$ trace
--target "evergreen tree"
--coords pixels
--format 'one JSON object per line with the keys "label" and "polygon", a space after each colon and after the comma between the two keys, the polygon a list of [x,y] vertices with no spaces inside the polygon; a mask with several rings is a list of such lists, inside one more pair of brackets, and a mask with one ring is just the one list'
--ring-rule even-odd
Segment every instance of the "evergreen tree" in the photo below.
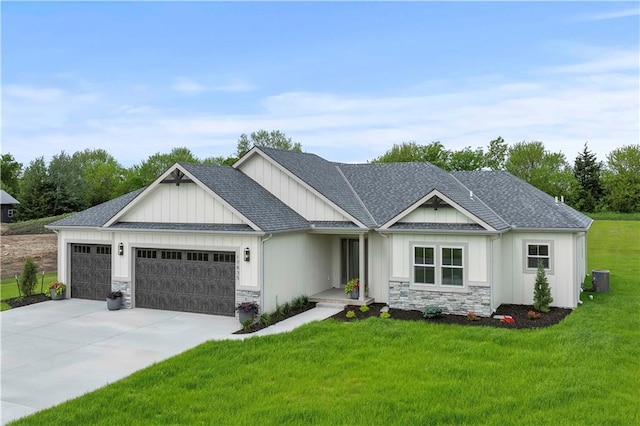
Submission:
{"label": "evergreen tree", "polygon": [[597,161],[595,154],[589,151],[587,143],[585,143],[583,151],[576,157],[574,167],[574,174],[578,182],[577,195],[575,205],[576,208],[582,211],[589,212],[595,211],[599,204],[603,194],[601,179],[602,164]]}
{"label": "evergreen tree", "polygon": [[52,195],[53,191],[47,175],[47,169],[43,156],[31,161],[26,169],[20,182],[18,199],[20,203],[18,206],[18,213],[20,220],[26,220],[51,216],[53,211],[52,206]]}
{"label": "evergreen tree", "polygon": [[29,296],[34,294],[37,283],[37,279],[38,265],[34,261],[32,257],[27,257],[24,265],[22,274],[19,281],[20,290],[23,296]]}
{"label": "evergreen tree", "polygon": [[549,307],[550,303],[553,302],[547,277],[546,276],[543,263],[539,261],[537,272],[534,288],[534,295],[533,297],[534,301],[533,305],[536,310],[540,312],[549,312],[550,308]]}

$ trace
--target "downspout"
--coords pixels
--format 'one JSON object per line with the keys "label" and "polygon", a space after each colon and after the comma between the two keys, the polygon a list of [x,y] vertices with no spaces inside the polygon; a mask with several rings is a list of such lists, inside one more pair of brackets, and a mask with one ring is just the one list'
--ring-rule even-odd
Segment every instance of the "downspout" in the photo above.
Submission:
{"label": "downspout", "polygon": [[259,262],[260,260],[259,277],[260,299],[260,304],[261,310],[260,308],[261,313],[264,313],[264,286],[265,264],[264,259],[265,243],[274,237],[272,233],[265,238],[262,238],[262,246],[260,251]]}

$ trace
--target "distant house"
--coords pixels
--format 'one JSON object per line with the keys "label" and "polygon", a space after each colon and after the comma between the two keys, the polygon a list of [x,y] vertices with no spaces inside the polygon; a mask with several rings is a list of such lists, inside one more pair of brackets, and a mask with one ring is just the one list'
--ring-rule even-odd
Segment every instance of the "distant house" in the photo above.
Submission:
{"label": "distant house", "polygon": [[15,208],[16,205],[20,204],[18,200],[17,200],[5,191],[0,189],[1,218],[1,223],[9,223],[14,221],[16,211]]}
{"label": "distant house", "polygon": [[447,172],[429,163],[349,164],[331,162],[313,154],[255,147],[231,167],[177,163],[149,186],[48,225],[58,233],[58,277],[69,284],[71,297],[102,299],[108,290],[122,290],[128,307],[168,309],[232,316],[239,302],[254,301],[267,313],[300,295],[336,300],[349,280],[358,276],[369,292],[360,292],[358,303],[382,302],[401,309],[420,309],[432,303],[449,313],[464,314],[470,310],[487,317],[501,304],[532,304],[534,284],[538,262],[544,264],[554,300],[552,306],[576,308],[586,270],[586,234],[593,220],[510,174],[502,171]]}

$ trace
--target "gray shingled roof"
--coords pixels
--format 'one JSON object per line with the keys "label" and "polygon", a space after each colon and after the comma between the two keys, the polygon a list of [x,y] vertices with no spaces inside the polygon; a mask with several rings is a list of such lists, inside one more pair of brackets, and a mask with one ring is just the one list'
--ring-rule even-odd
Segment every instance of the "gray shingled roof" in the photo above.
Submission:
{"label": "gray shingled roof", "polygon": [[249,225],[243,224],[220,224],[198,223],[166,223],[144,222],[117,222],[110,227],[110,229],[126,229],[149,230],[164,230],[187,231],[202,231],[225,232],[255,232]]}
{"label": "gray shingled roof", "polygon": [[507,229],[509,225],[479,200],[475,197],[470,199],[469,191],[447,172],[426,162],[418,163],[409,163],[347,164],[341,164],[340,168],[371,213],[379,226],[383,225],[434,190],[437,190],[497,230]]}
{"label": "gray shingled roof", "polygon": [[330,162],[314,154],[295,152],[271,148],[259,147],[260,150],[306,183],[366,226],[372,228],[377,225],[348,184],[336,163]]}
{"label": "gray shingled roof", "polygon": [[50,227],[64,227],[69,226],[92,227],[101,227],[117,214],[121,210],[138,196],[145,188],[142,188],[117,198],[95,206],[68,217],[56,221],[48,225]]}
{"label": "gray shingled roof", "polygon": [[474,171],[472,172],[454,172],[453,175],[476,195],[491,206],[493,210],[512,226],[523,228],[554,229],[584,229],[588,228],[593,220],[561,202],[556,203],[554,198],[524,181],[505,171]]}
{"label": "gray shingled roof", "polygon": [[15,205],[16,204],[20,204],[19,201],[5,191],[4,190],[0,190],[0,204],[4,205],[7,204],[11,204]]}
{"label": "gray shingled roof", "polygon": [[299,229],[308,229],[309,225],[305,219],[274,196],[253,180],[238,170],[231,167],[186,163],[179,164],[192,174],[205,185],[221,197],[248,219],[259,227],[263,232],[272,232]]}

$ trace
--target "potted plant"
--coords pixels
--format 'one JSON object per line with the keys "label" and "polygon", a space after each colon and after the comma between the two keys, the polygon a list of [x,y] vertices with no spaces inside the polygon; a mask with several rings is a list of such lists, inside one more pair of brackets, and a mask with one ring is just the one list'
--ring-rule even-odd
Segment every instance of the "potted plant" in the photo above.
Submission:
{"label": "potted plant", "polygon": [[257,303],[253,302],[243,302],[238,305],[236,309],[238,313],[240,324],[244,324],[247,319],[254,320],[259,311],[259,307]]}
{"label": "potted plant", "polygon": [[107,293],[106,298],[108,310],[120,310],[123,295],[121,291],[114,291],[116,292],[111,292]]}
{"label": "potted plant", "polygon": [[66,285],[61,282],[57,281],[53,283],[48,287],[50,294],[50,296],[52,300],[61,300],[65,298]]}
{"label": "potted plant", "polygon": [[[359,278],[355,278],[349,281],[348,281],[345,287],[345,294],[349,294],[351,299],[358,299],[359,297],[359,291],[360,283]],[[365,295],[367,291],[369,286],[365,286]]]}

